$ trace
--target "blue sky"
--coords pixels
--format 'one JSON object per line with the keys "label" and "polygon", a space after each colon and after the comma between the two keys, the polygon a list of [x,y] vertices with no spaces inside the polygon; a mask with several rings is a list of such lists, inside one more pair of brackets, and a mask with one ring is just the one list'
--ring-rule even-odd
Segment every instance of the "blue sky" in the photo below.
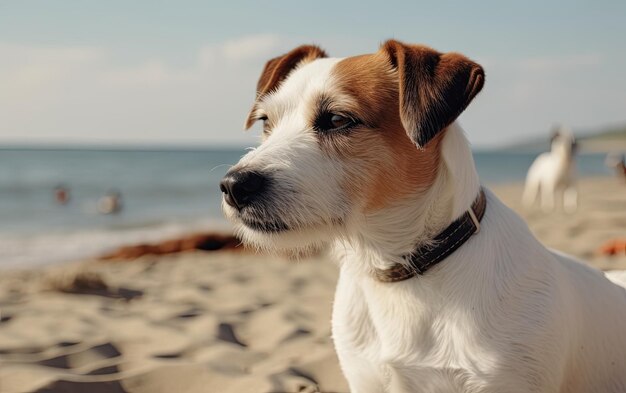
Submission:
{"label": "blue sky", "polygon": [[460,119],[475,147],[499,146],[547,133],[552,125],[560,122],[582,131],[626,122],[626,1],[481,2],[351,1],[271,1],[259,2],[64,0],[51,1],[5,0],[0,3],[0,143],[172,144],[189,145],[248,145],[256,143],[258,132],[243,133],[242,124],[253,97],[256,80],[265,60],[302,43],[318,43],[334,56],[345,56],[374,51],[387,37],[428,44],[442,51],[460,51],[484,65],[487,75],[486,88]]}

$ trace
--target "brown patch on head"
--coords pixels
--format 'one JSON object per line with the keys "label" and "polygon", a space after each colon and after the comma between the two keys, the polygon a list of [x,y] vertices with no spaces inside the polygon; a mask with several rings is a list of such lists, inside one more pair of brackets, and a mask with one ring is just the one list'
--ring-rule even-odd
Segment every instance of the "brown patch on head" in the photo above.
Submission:
{"label": "brown patch on head", "polygon": [[385,55],[380,53],[349,58],[339,62],[335,67],[334,78],[337,84],[339,100],[347,106],[346,110],[365,123],[348,134],[333,137],[328,145],[334,153],[349,162],[346,190],[353,200],[363,198],[365,211],[373,211],[381,209],[431,186],[436,176],[440,160],[440,148],[441,136],[435,138],[422,149],[417,148],[405,130],[400,114],[398,76]]}
{"label": "brown patch on head", "polygon": [[257,119],[256,112],[258,100],[264,95],[276,89],[298,65],[315,60],[315,59],[327,57],[325,51],[318,47],[313,45],[302,45],[281,56],[272,59],[267,62],[262,72],[257,84],[257,90],[255,102],[245,122],[245,129],[249,129]]}

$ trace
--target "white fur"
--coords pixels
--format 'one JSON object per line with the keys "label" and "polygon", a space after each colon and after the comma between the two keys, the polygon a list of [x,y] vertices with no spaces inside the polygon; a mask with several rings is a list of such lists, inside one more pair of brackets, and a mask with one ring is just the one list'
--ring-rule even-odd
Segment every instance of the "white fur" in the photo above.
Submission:
{"label": "white fur", "polygon": [[[269,138],[257,149],[247,154],[237,166],[272,172],[277,178],[275,212],[298,229],[285,233],[271,234],[254,231],[237,222],[235,212],[225,205],[226,214],[233,219],[247,242],[275,248],[318,246],[329,241],[339,262],[340,271],[332,317],[333,337],[342,368],[353,393],[464,392],[588,392],[609,393],[626,392],[626,291],[598,272],[565,255],[545,248],[535,239],[523,221],[487,190],[488,203],[481,230],[457,251],[422,276],[395,283],[382,283],[373,278],[372,270],[403,262],[402,256],[429,239],[468,209],[478,193],[479,183],[468,142],[457,123],[447,128],[442,145],[442,161],[433,185],[375,213],[364,213],[358,201],[349,199],[340,187],[348,170],[346,161],[325,155],[306,123],[311,97],[322,91],[333,90],[332,68],[336,60],[318,60],[299,68],[260,105],[262,111],[281,119]],[[622,283],[619,273],[612,278]]]}
{"label": "white fur", "polygon": [[533,206],[538,196],[541,208],[547,213],[555,210],[557,199],[562,203],[563,211],[572,212],[577,209],[578,197],[576,186],[576,172],[574,154],[571,146],[574,141],[573,134],[562,128],[552,142],[551,151],[538,156],[529,169],[527,175],[526,183],[522,200],[525,207],[529,208]]}

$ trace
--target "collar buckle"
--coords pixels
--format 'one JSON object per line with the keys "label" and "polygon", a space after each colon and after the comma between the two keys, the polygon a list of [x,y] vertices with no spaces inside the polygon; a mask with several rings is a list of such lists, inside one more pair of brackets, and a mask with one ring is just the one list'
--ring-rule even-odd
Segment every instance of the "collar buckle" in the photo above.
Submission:
{"label": "collar buckle", "polygon": [[480,227],[480,222],[476,215],[474,211],[474,207],[473,206],[467,211],[475,227],[475,231],[474,231],[473,235],[478,234],[480,231],[481,225]]}

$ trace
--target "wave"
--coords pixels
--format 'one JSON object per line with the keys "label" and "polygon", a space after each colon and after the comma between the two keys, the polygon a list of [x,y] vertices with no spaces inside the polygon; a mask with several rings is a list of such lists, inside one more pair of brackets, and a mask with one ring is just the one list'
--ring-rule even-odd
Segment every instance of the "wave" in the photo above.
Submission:
{"label": "wave", "polygon": [[138,227],[134,226],[87,230],[79,230],[60,232],[50,232],[34,235],[12,235],[3,234],[0,238],[0,269],[23,269],[65,262],[71,262],[96,257],[122,246],[144,243],[156,242],[196,232],[217,231],[229,231],[230,227],[225,220],[207,219],[202,220],[170,222]]}

